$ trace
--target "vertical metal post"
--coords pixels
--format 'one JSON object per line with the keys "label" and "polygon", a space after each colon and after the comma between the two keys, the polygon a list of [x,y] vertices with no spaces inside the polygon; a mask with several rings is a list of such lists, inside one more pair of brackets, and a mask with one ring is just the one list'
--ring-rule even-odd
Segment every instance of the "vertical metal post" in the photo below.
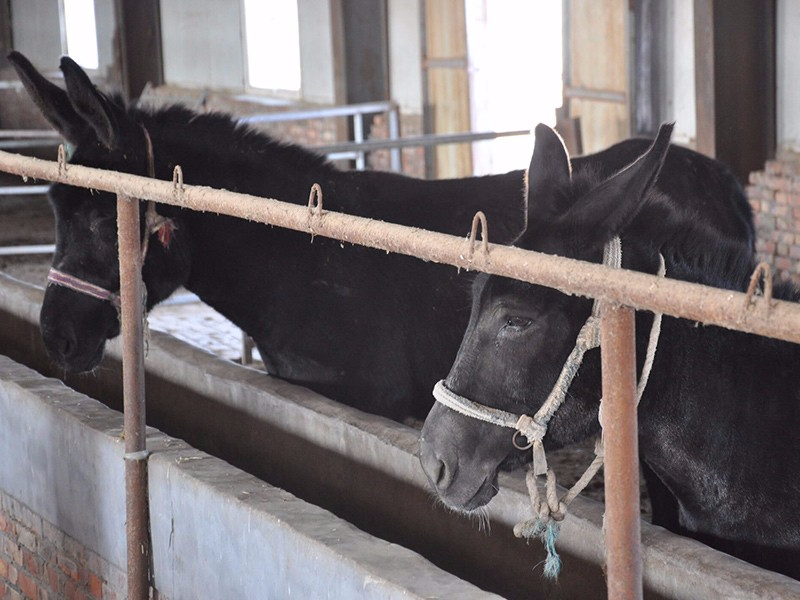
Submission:
{"label": "vertical metal post", "polygon": [[149,565],[150,559],[145,406],[143,334],[143,285],[141,277],[140,221],[139,200],[118,195],[117,202],[120,275],[121,321],[123,352],[123,376],[127,553],[127,587],[129,600],[147,600],[149,591]]}
{"label": "vertical metal post", "polygon": [[[393,141],[400,139],[399,107],[393,103],[388,112],[388,138]],[[391,166],[392,171],[398,172],[402,172],[402,150],[399,148],[393,148],[390,150]]]}
{"label": "vertical metal post", "polygon": [[635,395],[636,383],[634,309],[605,301],[601,310],[601,345],[603,392],[603,434],[605,453],[605,486],[606,490],[605,545],[608,587],[608,597],[618,600],[641,599],[643,595],[640,520],[638,447],[637,409]]}
{"label": "vertical metal post", "polygon": [[[361,113],[357,113],[353,115],[353,126],[354,142],[359,143],[364,141],[363,114]],[[365,170],[365,152],[362,150],[358,150],[356,160],[356,170]]]}

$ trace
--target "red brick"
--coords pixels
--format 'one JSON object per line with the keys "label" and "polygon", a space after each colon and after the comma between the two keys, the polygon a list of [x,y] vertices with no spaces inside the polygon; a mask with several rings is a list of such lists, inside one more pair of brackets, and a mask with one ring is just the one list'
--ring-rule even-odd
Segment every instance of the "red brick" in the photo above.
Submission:
{"label": "red brick", "polygon": [[63,597],[67,600],[79,600],[78,589],[75,583],[70,580],[66,580],[62,589]]}
{"label": "red brick", "polygon": [[775,268],[779,270],[784,270],[789,271],[792,267],[792,261],[788,257],[782,256],[776,256],[774,263]]}
{"label": "red brick", "polygon": [[55,567],[47,565],[46,569],[47,578],[47,582],[50,589],[54,592],[58,592],[60,588],[59,585],[59,574]]}
{"label": "red brick", "polygon": [[79,573],[78,568],[75,562],[69,558],[62,554],[57,557],[57,562],[58,566],[64,574],[71,579],[76,582],[79,580]]}
{"label": "red brick", "polygon": [[17,524],[17,542],[23,547],[35,552],[37,548],[37,540],[35,532],[24,526]]}
{"label": "red brick", "polygon": [[789,214],[789,207],[784,204],[776,204],[771,207],[770,213],[775,215],[779,217],[781,216],[785,216]]}
{"label": "red brick", "polygon": [[18,590],[11,588],[7,588],[7,594],[4,600],[24,600],[22,595]]}
{"label": "red brick", "polygon": [[22,564],[22,551],[20,547],[14,542],[7,538],[3,540],[5,553],[10,557],[11,562],[20,565]]}
{"label": "red brick", "polygon": [[19,575],[18,585],[24,597],[30,600],[38,600],[38,591],[37,584],[31,576],[21,571]]}
{"label": "red brick", "polygon": [[31,575],[37,576],[42,573],[42,560],[37,556],[28,550],[23,548],[23,566]]}
{"label": "red brick", "polygon": [[12,528],[12,525],[5,512],[0,510],[0,531],[10,532]]}
{"label": "red brick", "polygon": [[770,254],[774,254],[776,250],[776,246],[775,242],[771,241],[762,240],[758,240],[756,245],[758,252],[763,253]]}
{"label": "red brick", "polygon": [[99,600],[103,599],[103,582],[98,576],[90,572],[88,582],[89,593],[91,598]]}

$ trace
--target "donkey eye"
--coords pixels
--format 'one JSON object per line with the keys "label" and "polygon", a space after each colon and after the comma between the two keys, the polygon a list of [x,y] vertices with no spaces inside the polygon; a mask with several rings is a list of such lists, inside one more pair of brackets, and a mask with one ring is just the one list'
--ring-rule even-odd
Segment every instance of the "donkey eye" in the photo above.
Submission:
{"label": "donkey eye", "polygon": [[523,317],[512,316],[507,319],[505,323],[505,327],[507,328],[522,329],[526,328],[532,324],[532,319],[527,318]]}

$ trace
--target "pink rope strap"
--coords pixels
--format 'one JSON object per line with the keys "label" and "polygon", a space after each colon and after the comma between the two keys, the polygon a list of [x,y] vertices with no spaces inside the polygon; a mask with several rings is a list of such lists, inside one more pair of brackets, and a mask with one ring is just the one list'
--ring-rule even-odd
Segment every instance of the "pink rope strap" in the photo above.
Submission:
{"label": "pink rope strap", "polygon": [[106,289],[65,273],[51,267],[47,278],[48,282],[85,294],[100,300],[107,301],[117,308],[121,306],[119,295]]}

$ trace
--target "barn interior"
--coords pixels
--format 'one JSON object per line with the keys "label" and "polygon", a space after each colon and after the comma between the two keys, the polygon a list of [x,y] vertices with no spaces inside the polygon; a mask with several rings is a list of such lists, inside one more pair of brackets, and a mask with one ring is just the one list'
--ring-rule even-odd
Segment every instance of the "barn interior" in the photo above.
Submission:
{"label": "barn interior", "polygon": [[[221,111],[280,140],[314,149],[342,169],[395,171],[429,180],[523,170],[531,159],[534,126],[541,121],[558,129],[572,155],[591,154],[632,136],[653,137],[662,123],[675,122],[673,141],[725,162],[744,187],[755,217],[757,255],[780,278],[800,281],[800,184],[795,184],[800,146],[800,54],[794,25],[800,25],[800,8],[791,0],[507,0],[0,0],[0,149],[54,161],[61,140],[30,100],[6,56],[15,49],[60,86],[59,56],[70,55],[99,87],[144,106],[159,107],[177,103],[199,112]],[[490,530],[434,504],[416,457],[420,422],[396,423],[337,404],[313,392],[268,377],[247,335],[183,289],[150,314],[146,377],[152,555],[149,583],[159,598],[331,597],[606,598],[602,558],[602,485],[578,501],[562,532],[563,575],[556,584],[541,578],[542,549],[514,538],[511,528],[530,509],[523,477],[505,475],[487,520]],[[113,344],[100,368],[89,375],[67,374],[47,358],[37,325],[55,242],[54,220],[46,194],[48,183],[0,172],[0,352],[2,362],[3,468],[0,477],[0,592],[27,597],[121,598],[126,595],[123,463],[119,444],[122,403],[121,349]],[[776,598],[800,594],[800,584],[647,524],[642,525],[645,598],[751,598],[770,590]],[[568,473],[591,458],[591,447],[569,449],[557,460]]]}

